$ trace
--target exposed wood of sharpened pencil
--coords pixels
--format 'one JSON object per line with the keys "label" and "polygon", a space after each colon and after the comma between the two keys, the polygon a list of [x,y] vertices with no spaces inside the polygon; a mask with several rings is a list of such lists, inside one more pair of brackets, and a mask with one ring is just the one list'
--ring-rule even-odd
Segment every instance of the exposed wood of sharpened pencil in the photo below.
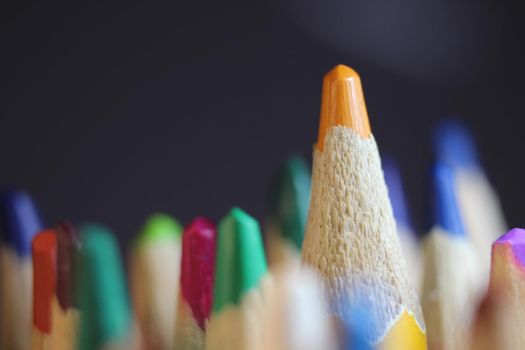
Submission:
{"label": "exposed wood of sharpened pencil", "polygon": [[349,67],[338,65],[326,75],[323,82],[323,93],[318,141],[313,154],[312,192],[302,256],[303,261],[319,271],[335,309],[340,315],[342,311],[337,302],[347,297],[358,283],[379,287],[370,289],[369,298],[385,301],[385,308],[377,308],[373,319],[381,324],[371,336],[370,342],[380,342],[385,349],[398,349],[402,348],[425,349],[426,344],[423,318],[417,296],[409,281],[382,172],[376,143],[371,133],[359,75]]}

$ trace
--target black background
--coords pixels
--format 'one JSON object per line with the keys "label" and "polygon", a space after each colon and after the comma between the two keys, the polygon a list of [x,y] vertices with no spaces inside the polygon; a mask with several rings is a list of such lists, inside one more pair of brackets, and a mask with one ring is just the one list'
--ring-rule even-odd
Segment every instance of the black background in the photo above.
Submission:
{"label": "black background", "polygon": [[140,5],[97,4],[73,5],[3,3],[1,14],[0,188],[14,184],[33,193],[49,225],[64,217],[78,223],[97,220],[113,228],[123,242],[134,234],[149,213],[164,210],[186,223],[199,214],[218,220],[235,204],[262,220],[267,212],[267,189],[274,170],[290,153],[299,153],[310,159],[317,132],[322,75],[338,62],[352,66],[361,74],[372,127],[381,152],[393,154],[401,163],[416,224],[422,226],[425,173],[429,160],[428,141],[432,125],[444,116],[459,115],[467,121],[476,136],[488,174],[500,194],[510,226],[524,226],[525,216],[521,199],[525,193],[522,129],[524,88],[522,15],[511,2],[384,0],[327,0],[245,1],[219,1]]}

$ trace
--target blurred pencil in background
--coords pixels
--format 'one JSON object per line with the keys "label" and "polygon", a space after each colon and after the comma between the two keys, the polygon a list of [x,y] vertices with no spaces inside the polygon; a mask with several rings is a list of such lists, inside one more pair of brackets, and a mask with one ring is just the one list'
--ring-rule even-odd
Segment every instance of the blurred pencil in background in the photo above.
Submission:
{"label": "blurred pencil in background", "polygon": [[338,345],[333,322],[325,295],[320,287],[318,278],[313,271],[305,267],[300,267],[295,264],[282,264],[273,269],[273,288],[269,288],[265,294],[266,306],[264,312],[263,332],[264,336],[264,349],[283,350],[313,350],[336,349]]}
{"label": "blurred pencil in background", "polygon": [[52,305],[54,296],[56,289],[56,259],[57,239],[55,230],[46,230],[37,234],[32,242],[33,274],[33,329],[31,338],[33,350],[50,350],[59,348],[59,344],[54,343],[52,337]]}
{"label": "blurred pencil in background", "polygon": [[[525,326],[525,308],[524,304],[525,296],[525,229],[515,228],[498,238],[492,245],[492,260],[489,292],[491,311],[478,315],[478,331],[484,323],[490,326],[487,334],[474,333],[482,337],[487,337],[495,345],[494,349],[525,349],[525,334],[523,330]],[[484,343],[477,341],[475,350],[480,350]]]}
{"label": "blurred pencil in background", "polygon": [[318,141],[314,148],[311,199],[302,254],[303,261],[319,272],[336,313],[342,317],[345,310],[337,302],[351,297],[358,283],[367,287],[369,301],[386,298],[385,308],[376,308],[373,317],[378,326],[368,340],[373,345],[379,343],[385,349],[426,349],[424,321],[417,296],[407,276],[406,264],[401,249],[382,171],[377,146],[371,132],[359,75],[349,67],[339,65],[326,74],[323,81],[322,103]]}
{"label": "blurred pencil in background", "polygon": [[175,335],[175,349],[184,350],[199,350],[204,349],[205,341],[205,334],[211,312],[213,300],[213,288],[215,268],[216,234],[216,227],[210,220],[200,217],[193,220],[186,228],[183,233],[182,256],[178,301]]}
{"label": "blurred pencil in background", "polygon": [[0,296],[1,302],[0,327],[1,325],[0,344],[0,349],[25,350],[31,348],[31,318],[32,281],[31,240],[42,228],[41,218],[32,199],[26,192],[14,190],[3,193],[1,197],[0,219],[1,223],[2,239],[0,258],[2,292]]}
{"label": "blurred pencil in background", "polygon": [[420,250],[419,240],[413,226],[408,205],[407,204],[401,173],[399,166],[395,159],[391,156],[383,156],[381,160],[383,171],[394,216],[403,254],[406,260],[408,275],[414,289],[419,292],[421,286],[422,262]]}
{"label": "blurred pencil in background", "polygon": [[144,349],[149,350],[170,349],[173,345],[173,336],[177,307],[176,299],[179,291],[179,283],[181,252],[181,237],[182,227],[178,221],[166,214],[154,214],[147,220],[133,245],[131,253],[131,278],[133,305],[139,324],[140,331]]}
{"label": "blurred pencil in background", "polygon": [[479,255],[478,269],[482,270],[481,274],[486,284],[488,281],[490,262],[490,249],[492,243],[501,233],[506,231],[507,227],[501,206],[496,192],[492,187],[482,167],[473,135],[464,123],[457,119],[447,119],[438,124],[435,128],[433,138],[435,157],[440,161],[449,165],[453,169],[459,209],[464,223],[467,235],[472,241]]}
{"label": "blurred pencil in background", "polygon": [[430,231],[423,241],[424,256],[425,260],[422,295],[422,304],[426,322],[428,346],[430,350],[448,349],[453,350],[467,349],[469,342],[469,333],[475,309],[482,295],[480,291],[480,274],[478,260],[476,253],[464,230],[456,198],[454,175],[451,168],[447,164],[443,164],[438,161],[432,168],[430,176],[430,217],[432,224]]}
{"label": "blurred pencil in background", "polygon": [[283,164],[273,179],[270,195],[270,215],[267,222],[266,233],[266,244],[269,264],[272,266],[291,261],[299,261],[303,241],[310,196],[310,171],[305,161],[300,156],[291,156]]}
{"label": "blurred pencil in background", "polygon": [[55,230],[57,243],[56,254],[56,290],[52,302],[52,340],[57,349],[66,350],[72,350],[76,348],[76,342],[78,334],[78,328],[79,316],[78,303],[75,299],[75,281],[79,277],[77,272],[80,243],[77,231],[69,222],[65,221],[60,223]]}
{"label": "blurred pencil in background", "polygon": [[254,218],[238,208],[233,208],[226,217],[222,219],[218,226],[215,279],[213,301],[213,310],[206,336],[206,350],[220,350],[224,349],[235,350],[246,350],[263,349],[262,319],[265,306],[263,294],[265,279],[268,275],[267,267],[259,224]]}
{"label": "blurred pencil in background", "polygon": [[79,296],[78,294],[81,315],[78,342],[78,350],[88,350],[108,348],[115,349],[131,349],[130,335],[131,323],[131,315],[129,307],[125,278],[122,266],[121,258],[116,241],[111,232],[104,227],[94,224],[89,224],[81,228],[80,233],[82,248],[80,255],[80,269],[78,286]]}

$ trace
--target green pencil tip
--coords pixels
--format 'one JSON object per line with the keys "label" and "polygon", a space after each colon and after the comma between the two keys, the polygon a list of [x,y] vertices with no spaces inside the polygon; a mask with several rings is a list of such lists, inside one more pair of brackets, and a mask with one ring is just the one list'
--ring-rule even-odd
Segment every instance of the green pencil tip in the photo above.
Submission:
{"label": "green pencil tip", "polygon": [[80,230],[81,234],[82,249],[80,253],[80,270],[78,287],[81,318],[79,345],[79,349],[84,350],[101,348],[105,343],[126,342],[130,326],[130,312],[126,290],[126,284],[117,242],[109,230],[102,226],[91,224],[85,226]]}
{"label": "green pencil tip", "polygon": [[180,239],[183,229],[182,225],[177,220],[166,214],[160,213],[150,215],[137,237],[135,243],[137,247],[153,241],[164,240]]}
{"label": "green pencil tip", "polygon": [[267,268],[259,223],[252,217],[239,208],[233,208],[227,216],[221,220],[218,226],[218,239],[217,243],[213,311],[219,313],[226,305],[238,305],[245,293],[258,286],[261,279],[267,272]]}
{"label": "green pencil tip", "polygon": [[299,156],[291,156],[282,166],[274,181],[271,193],[271,198],[270,202],[271,210],[271,220],[277,227],[282,236],[290,241],[300,250],[302,246],[309,204],[310,194],[311,178],[309,169],[304,159]]}

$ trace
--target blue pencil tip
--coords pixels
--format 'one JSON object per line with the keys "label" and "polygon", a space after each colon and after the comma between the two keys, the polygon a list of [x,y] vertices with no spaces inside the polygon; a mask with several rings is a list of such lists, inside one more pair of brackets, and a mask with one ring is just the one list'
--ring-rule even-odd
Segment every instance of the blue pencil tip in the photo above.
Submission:
{"label": "blue pencil tip", "polygon": [[431,203],[433,224],[440,227],[450,234],[459,236],[464,235],[464,229],[457,201],[454,174],[452,168],[448,165],[438,161],[432,169],[431,178]]}
{"label": "blue pencil tip", "polygon": [[412,230],[412,224],[410,217],[406,199],[400,171],[398,164],[393,157],[387,155],[382,157],[382,164],[385,180],[388,190],[389,196],[392,206],[395,219],[398,225]]}
{"label": "blue pencil tip", "polygon": [[31,242],[35,234],[39,232],[43,228],[40,217],[35,204],[28,193],[22,191],[13,190],[2,193],[0,201],[0,212],[1,224],[5,242],[9,246],[14,249],[19,256],[28,256],[31,252]]}
{"label": "blue pencil tip", "polygon": [[433,133],[433,145],[435,154],[437,159],[447,163],[454,167],[475,167],[479,166],[479,158],[474,138],[468,127],[461,121],[457,119],[447,119],[437,124]]}

